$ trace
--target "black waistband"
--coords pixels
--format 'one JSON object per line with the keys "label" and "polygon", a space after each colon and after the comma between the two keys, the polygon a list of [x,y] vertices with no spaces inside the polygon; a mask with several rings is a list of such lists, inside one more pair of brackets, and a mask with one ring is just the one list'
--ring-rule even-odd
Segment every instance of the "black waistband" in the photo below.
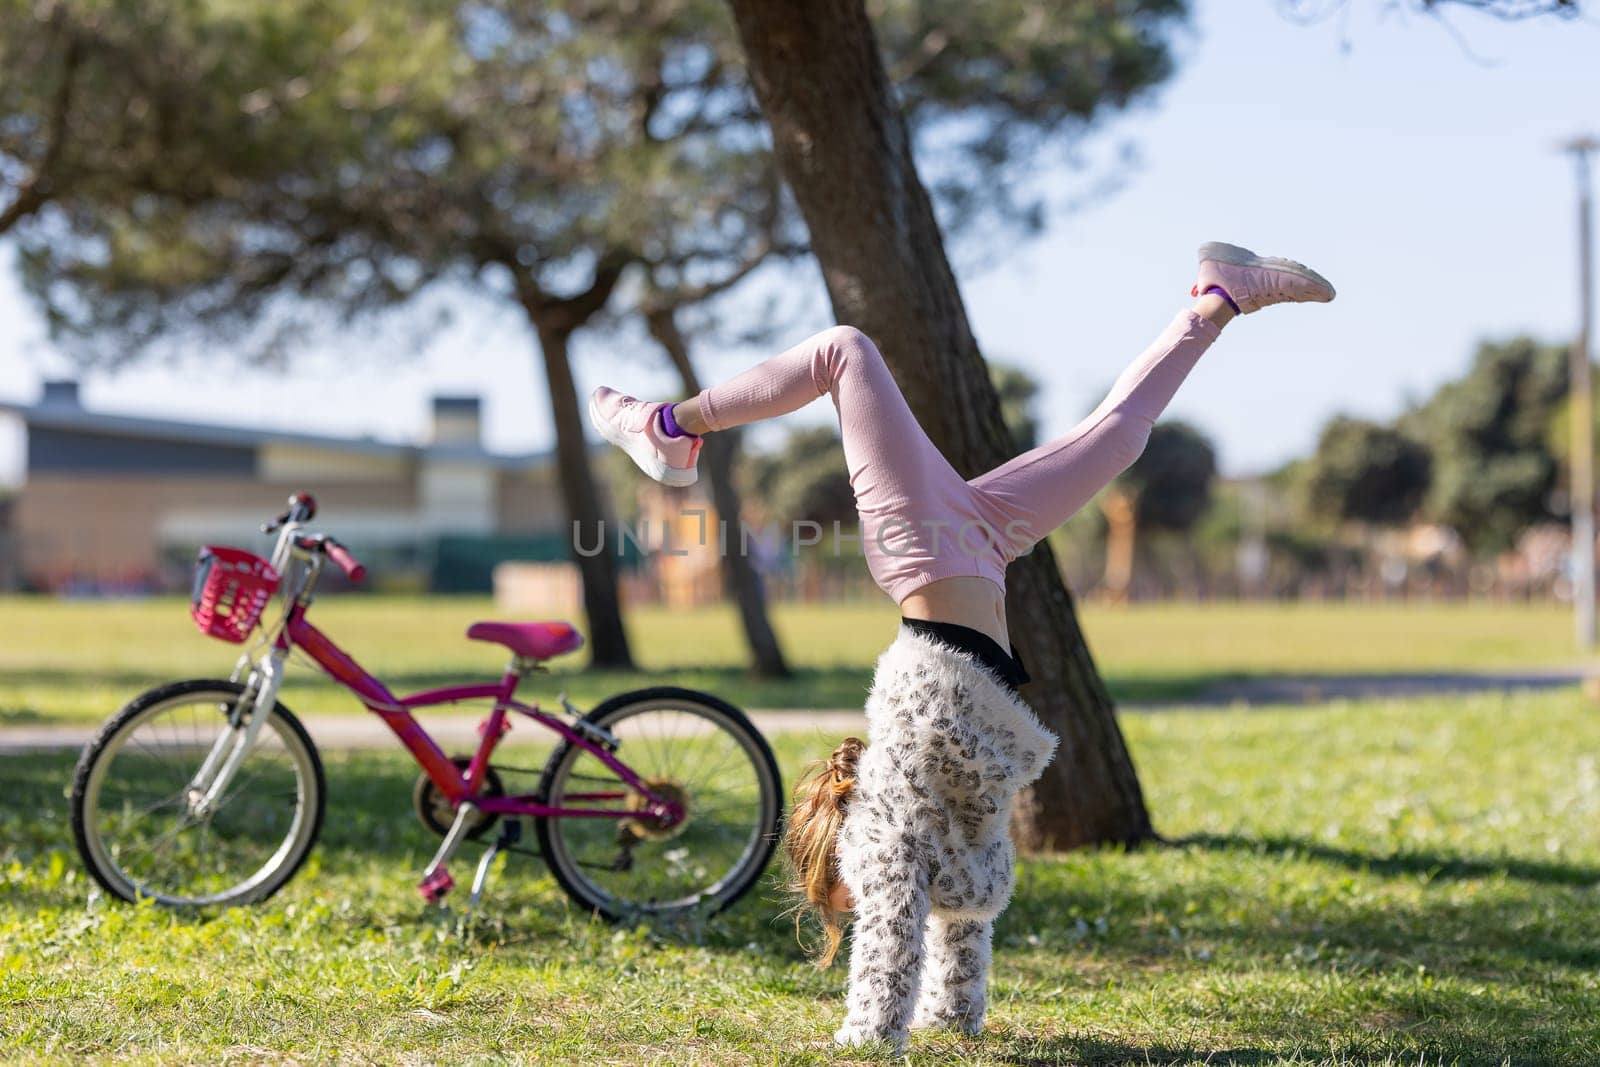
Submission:
{"label": "black waistband", "polygon": [[906,629],[941,642],[973,656],[1003,684],[1014,691],[1031,680],[1014,647],[1008,653],[992,638],[978,630],[959,624],[918,619],[902,618],[901,623]]}

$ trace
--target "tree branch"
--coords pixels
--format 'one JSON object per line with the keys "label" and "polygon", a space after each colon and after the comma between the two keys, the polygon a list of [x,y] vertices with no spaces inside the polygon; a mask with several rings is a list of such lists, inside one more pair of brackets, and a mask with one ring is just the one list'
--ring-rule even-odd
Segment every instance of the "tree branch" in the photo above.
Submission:
{"label": "tree branch", "polygon": [[12,203],[0,212],[0,234],[4,234],[25,218],[38,211],[50,198],[53,192],[49,187],[66,141],[76,74],[82,60],[82,44],[76,36],[69,35],[63,62],[61,82],[53,99],[47,129],[45,147],[34,173],[20,184]]}
{"label": "tree branch", "polygon": [[533,319],[543,327],[570,332],[579,328],[602,309],[610,297],[623,272],[631,260],[623,253],[613,250],[602,257],[597,265],[590,285],[578,294],[562,297],[549,294],[530,276],[513,262],[501,264],[512,270],[520,301]]}
{"label": "tree branch", "polygon": [[648,317],[658,313],[699,303],[733,288],[747,277],[773,254],[777,247],[769,233],[757,245],[730,273],[715,281],[692,287],[663,288],[655,286],[653,277],[649,294],[641,303],[641,311]]}
{"label": "tree branch", "polygon": [[[1446,7],[1459,7],[1505,21],[1514,21],[1552,15],[1560,17],[1578,17],[1582,11],[1582,0],[1392,0],[1394,5],[1408,7],[1427,14],[1438,15]],[[1289,17],[1305,22],[1320,21],[1349,6],[1350,0],[1279,0],[1279,6]]]}
{"label": "tree branch", "polygon": [[1432,12],[1447,6],[1459,6],[1497,18],[1510,21],[1549,15],[1564,17],[1575,17],[1581,14],[1581,0],[1413,0],[1425,10]]}
{"label": "tree branch", "polygon": [[703,302],[736,286],[773,255],[792,256],[809,252],[809,246],[780,242],[779,231],[782,214],[782,183],[776,166],[766,169],[763,183],[766,196],[758,220],[760,236],[755,245],[729,273],[714,281],[691,287],[666,288],[656,284],[655,270],[662,266],[661,262],[650,264],[650,291],[641,302],[641,309],[648,320],[651,315]]}

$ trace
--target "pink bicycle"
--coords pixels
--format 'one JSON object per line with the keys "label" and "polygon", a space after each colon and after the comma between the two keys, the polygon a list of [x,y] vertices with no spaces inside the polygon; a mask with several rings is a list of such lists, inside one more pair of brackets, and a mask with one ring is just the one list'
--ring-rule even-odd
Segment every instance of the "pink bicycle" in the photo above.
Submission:
{"label": "pink bicycle", "polygon": [[[298,719],[276,699],[289,654],[301,651],[391,728],[422,769],[413,797],[419,818],[443,837],[417,889],[436,903],[455,885],[447,867],[465,840],[501,830],[479,862],[470,900],[476,905],[495,855],[519,840],[522,820],[531,821],[540,850],[559,884],[581,907],[612,920],[722,911],[754,886],[774,852],[781,816],[782,792],[777,765],[765,740],[738,708],[706,693],[662,687],[620,694],[584,714],[561,694],[562,716],[513,699],[520,682],[552,658],[581,648],[582,635],[566,622],[477,623],[466,636],[507,646],[513,658],[498,682],[448,687],[397,697],[306,619],[322,569],[329,559],[359,583],[366,571],[337,540],[304,530],[316,513],[313,499],[302,493],[264,532],[279,534],[271,560],[228,547],[202,549],[191,610],[202,631],[236,644],[253,640],[229,680],[187,680],[161,686],[134,699],[100,728],[77,763],[70,805],[79,852],[96,881],[116,897],[180,906],[236,905],[264,901],[291,879],[315,844],[326,807],[324,773],[316,748]],[[518,771],[492,762],[515,713],[560,735],[533,793],[508,793],[503,779]],[[465,701],[490,703],[475,752],[452,760],[416,722],[413,710]],[[262,627],[261,616],[278,593],[284,610],[276,622]]]}

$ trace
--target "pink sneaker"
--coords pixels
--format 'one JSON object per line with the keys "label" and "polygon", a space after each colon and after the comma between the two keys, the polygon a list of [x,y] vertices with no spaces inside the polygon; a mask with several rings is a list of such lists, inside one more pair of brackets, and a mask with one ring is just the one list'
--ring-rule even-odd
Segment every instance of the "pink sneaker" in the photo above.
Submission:
{"label": "pink sneaker", "polygon": [[635,398],[602,386],[592,393],[588,409],[591,424],[606,440],[624,451],[645,474],[667,486],[683,487],[695,484],[698,475],[696,465],[703,439],[697,436],[670,437],[661,429],[659,411],[665,404],[639,401]]}
{"label": "pink sneaker", "polygon": [[1335,289],[1326,279],[1303,264],[1283,258],[1259,256],[1247,249],[1226,243],[1209,242],[1199,248],[1199,278],[1190,295],[1199,296],[1212,286],[1219,286],[1227,292],[1243,315],[1273,304],[1284,302],[1329,302],[1335,298]]}

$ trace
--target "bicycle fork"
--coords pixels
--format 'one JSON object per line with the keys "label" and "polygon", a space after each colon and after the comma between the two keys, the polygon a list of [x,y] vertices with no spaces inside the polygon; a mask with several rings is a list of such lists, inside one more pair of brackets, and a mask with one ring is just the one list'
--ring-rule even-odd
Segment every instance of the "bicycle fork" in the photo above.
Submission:
{"label": "bicycle fork", "polygon": [[243,760],[253,746],[275,703],[282,678],[283,651],[275,649],[255,666],[229,721],[229,728],[220,734],[186,789],[185,794],[190,817],[198,819],[209,816],[235,776]]}

